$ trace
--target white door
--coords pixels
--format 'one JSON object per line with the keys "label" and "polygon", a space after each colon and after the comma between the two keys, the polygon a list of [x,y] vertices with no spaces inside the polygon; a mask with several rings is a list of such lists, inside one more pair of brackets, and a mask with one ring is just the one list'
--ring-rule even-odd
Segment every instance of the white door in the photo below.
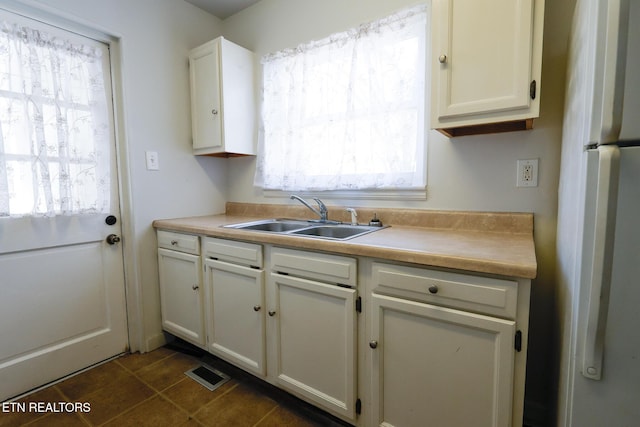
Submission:
{"label": "white door", "polygon": [[208,347],[211,352],[244,368],[258,375],[266,375],[265,352],[264,292],[264,270],[252,268],[211,259],[207,259],[205,263],[206,269],[206,291],[207,297],[206,310],[208,317]]}
{"label": "white door", "polygon": [[533,43],[533,0],[493,0],[489,2],[479,2],[475,0],[439,0],[433,3],[433,14],[436,30],[432,54],[437,58],[434,69],[434,90],[438,95],[434,111],[434,120],[509,110],[526,109],[530,106],[531,58]]}
{"label": "white door", "polygon": [[271,273],[271,300],[268,304],[268,315],[275,334],[269,338],[276,341],[273,352],[274,370],[279,385],[314,402],[323,408],[335,414],[355,420],[356,389],[357,325],[355,302],[357,294],[356,290],[299,278]]}
{"label": "white door", "polygon": [[372,336],[370,341],[372,370],[372,404],[376,426],[415,426],[419,425],[444,427],[475,426],[497,427],[511,425],[515,322],[377,294],[372,295]]}
{"label": "white door", "polygon": [[0,10],[0,19],[12,22],[0,35],[0,338],[0,401],[12,397],[123,352],[127,349],[128,341],[126,321],[122,244],[119,240],[121,226],[111,99],[111,83],[108,45]]}
{"label": "white door", "polygon": [[222,137],[220,80],[219,67],[220,50],[219,41],[213,41],[193,50],[190,57],[191,88],[193,123],[193,149],[212,148],[222,148]]}
{"label": "white door", "polygon": [[200,347],[205,347],[205,336],[203,302],[201,284],[201,260],[199,255],[169,250],[160,248],[158,252],[159,276],[162,323],[163,329]]}

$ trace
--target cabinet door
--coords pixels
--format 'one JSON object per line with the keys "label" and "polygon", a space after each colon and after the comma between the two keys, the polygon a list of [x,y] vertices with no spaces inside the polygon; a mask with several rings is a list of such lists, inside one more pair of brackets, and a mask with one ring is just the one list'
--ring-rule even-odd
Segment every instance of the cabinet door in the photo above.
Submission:
{"label": "cabinet door", "polygon": [[268,305],[271,325],[274,353],[271,367],[275,369],[276,381],[279,386],[301,396],[328,411],[349,419],[355,419],[356,381],[356,315],[355,306],[356,290],[288,276],[271,274],[271,299]]}
{"label": "cabinet door", "polygon": [[265,362],[264,292],[264,271],[209,259],[205,261],[206,270],[205,279],[207,298],[208,332],[208,349],[213,353],[249,371],[262,376],[266,375]]}
{"label": "cabinet door", "polygon": [[200,256],[159,248],[158,253],[162,325],[165,330],[196,345],[201,347],[205,346],[203,302],[201,284],[201,263]]}
{"label": "cabinet door", "polygon": [[514,362],[515,322],[392,297],[372,294],[372,334],[370,343],[372,358],[372,406],[376,425],[395,426],[415,426],[420,425],[446,427],[473,426],[507,426],[511,424],[512,390]]}
{"label": "cabinet door", "polygon": [[[478,113],[483,114],[512,110],[528,109],[531,101],[530,90],[532,71],[534,0],[435,0],[433,4],[433,16],[434,36],[432,53],[434,104],[432,110],[433,120],[432,127],[445,127],[449,125],[465,125],[463,121]],[[494,117],[492,121],[500,121],[506,118]]]}
{"label": "cabinet door", "polygon": [[213,41],[193,50],[190,56],[190,73],[193,145],[194,150],[206,148],[222,148],[223,144],[222,137],[222,119],[220,85],[219,50],[219,42]]}

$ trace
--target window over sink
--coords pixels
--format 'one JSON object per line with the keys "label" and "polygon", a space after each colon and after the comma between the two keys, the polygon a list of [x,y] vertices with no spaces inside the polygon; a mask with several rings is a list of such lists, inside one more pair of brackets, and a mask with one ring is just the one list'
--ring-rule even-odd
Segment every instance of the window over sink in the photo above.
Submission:
{"label": "window over sink", "polygon": [[428,11],[426,5],[420,5],[327,38],[263,56],[263,92],[262,117],[255,184],[266,190],[297,191],[417,191],[424,193],[426,184],[425,95]]}

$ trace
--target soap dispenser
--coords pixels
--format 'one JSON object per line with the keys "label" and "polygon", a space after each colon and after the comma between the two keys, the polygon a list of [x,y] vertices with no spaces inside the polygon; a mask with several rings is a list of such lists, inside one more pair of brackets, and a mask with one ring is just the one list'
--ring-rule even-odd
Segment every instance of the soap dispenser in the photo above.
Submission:
{"label": "soap dispenser", "polygon": [[377,218],[377,214],[375,213],[374,212],[374,217],[370,220],[369,225],[370,226],[382,227],[382,222]]}

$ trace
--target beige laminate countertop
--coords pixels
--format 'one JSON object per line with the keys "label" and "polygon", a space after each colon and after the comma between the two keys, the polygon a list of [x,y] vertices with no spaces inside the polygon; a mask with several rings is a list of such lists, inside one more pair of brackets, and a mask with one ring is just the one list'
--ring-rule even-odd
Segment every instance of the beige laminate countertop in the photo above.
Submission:
{"label": "beige laminate countertop", "polygon": [[[224,225],[277,217],[294,218],[308,218],[306,212],[297,207],[282,208],[275,205],[251,205],[228,203],[226,214],[171,219],[160,219],[153,222],[154,228],[174,231],[260,243],[399,261],[423,265],[530,279],[535,278],[537,267],[533,236],[533,214],[459,212],[373,209],[383,221],[392,226],[362,236],[342,241],[227,228],[223,228]],[[341,211],[334,211],[330,208],[330,218],[347,222]],[[359,218],[363,217],[358,209]]]}

